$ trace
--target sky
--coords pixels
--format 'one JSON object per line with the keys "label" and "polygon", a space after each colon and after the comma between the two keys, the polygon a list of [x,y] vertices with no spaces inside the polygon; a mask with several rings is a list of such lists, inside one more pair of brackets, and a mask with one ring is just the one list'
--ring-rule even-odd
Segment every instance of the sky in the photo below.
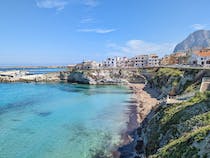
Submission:
{"label": "sky", "polygon": [[210,15],[209,8],[210,4],[210,0],[116,0],[1,0],[0,11],[0,66],[27,65],[64,65],[77,63],[86,60],[95,60],[99,62],[108,57],[119,56],[125,56],[130,57],[141,54],[146,54],[155,53],[161,56],[172,53],[175,45],[183,40],[191,33],[200,29],[210,29],[210,23],[209,19]]}

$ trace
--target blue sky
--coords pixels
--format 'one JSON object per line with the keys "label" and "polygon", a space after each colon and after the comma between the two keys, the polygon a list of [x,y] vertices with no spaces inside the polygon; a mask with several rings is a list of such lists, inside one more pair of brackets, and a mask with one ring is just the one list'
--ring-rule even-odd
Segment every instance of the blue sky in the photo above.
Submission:
{"label": "blue sky", "polygon": [[210,4],[210,0],[116,0],[17,0],[2,0],[0,7],[0,65],[64,65],[79,62],[83,60],[93,60],[100,61],[109,56],[113,56],[117,55],[130,57],[139,54],[152,53],[156,53],[162,56],[173,51],[174,45],[181,41],[190,33],[199,29],[209,29],[210,25],[209,19],[210,15],[209,8]]}

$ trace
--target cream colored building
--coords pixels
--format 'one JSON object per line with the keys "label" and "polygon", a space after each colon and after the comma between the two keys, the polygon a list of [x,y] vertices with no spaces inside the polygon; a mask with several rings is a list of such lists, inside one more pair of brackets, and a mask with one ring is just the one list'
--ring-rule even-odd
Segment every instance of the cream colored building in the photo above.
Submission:
{"label": "cream colored building", "polygon": [[140,55],[136,56],[130,59],[133,60],[134,66],[135,67],[146,67],[148,63],[149,56],[147,55]]}
{"label": "cream colored building", "polygon": [[158,67],[160,62],[159,57],[155,54],[150,54],[148,58],[148,62],[147,66],[150,67]]}

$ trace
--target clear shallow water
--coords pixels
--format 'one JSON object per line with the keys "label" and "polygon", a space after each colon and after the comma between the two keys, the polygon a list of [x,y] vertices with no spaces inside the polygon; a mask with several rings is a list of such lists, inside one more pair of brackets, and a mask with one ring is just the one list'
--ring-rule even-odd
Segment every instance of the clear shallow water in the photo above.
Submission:
{"label": "clear shallow water", "polygon": [[105,155],[109,155],[114,146],[120,143],[120,132],[126,128],[126,124],[128,117],[128,109],[125,101],[129,99],[130,96],[127,89],[121,87],[111,86],[94,86],[82,85],[60,84],[48,84],[20,83],[4,84],[0,84],[0,158],[90,158]]}

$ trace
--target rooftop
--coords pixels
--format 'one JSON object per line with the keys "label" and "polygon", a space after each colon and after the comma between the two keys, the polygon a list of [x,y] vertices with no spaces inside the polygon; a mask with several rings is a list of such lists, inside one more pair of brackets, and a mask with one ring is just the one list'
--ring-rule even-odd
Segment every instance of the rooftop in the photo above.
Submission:
{"label": "rooftop", "polygon": [[194,52],[194,54],[195,54],[202,57],[209,57],[210,55],[210,49],[208,48],[204,49],[202,49]]}

